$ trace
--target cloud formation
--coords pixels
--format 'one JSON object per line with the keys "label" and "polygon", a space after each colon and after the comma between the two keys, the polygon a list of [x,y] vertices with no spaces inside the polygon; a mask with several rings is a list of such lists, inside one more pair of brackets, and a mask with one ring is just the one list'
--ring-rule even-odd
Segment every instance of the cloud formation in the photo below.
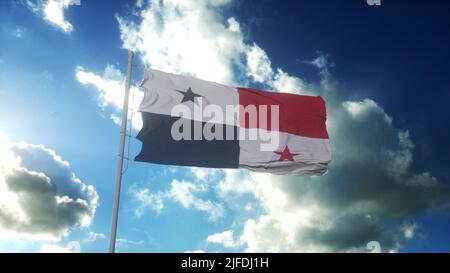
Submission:
{"label": "cloud formation", "polygon": [[116,243],[116,247],[119,248],[126,248],[136,246],[141,246],[145,243],[144,240],[142,240],[136,241],[124,238],[117,238]]}
{"label": "cloud formation", "polygon": [[22,142],[12,143],[3,136],[0,140],[0,153],[2,157],[0,161],[0,228],[2,236],[24,238],[57,240],[69,233],[70,229],[78,226],[85,227],[89,226],[95,213],[98,201],[98,195],[93,186],[87,185],[77,178],[70,168],[69,163],[65,161],[52,150],[40,145],[35,145]]}
{"label": "cloud formation", "polygon": [[222,22],[219,8],[232,1],[226,0],[174,1],[159,1],[153,0],[148,2],[147,8],[141,9],[138,15],[140,20],[136,23],[120,16],[117,17],[124,47],[139,53],[142,57],[144,64],[153,68],[173,73],[193,75],[199,78],[226,84],[232,84],[238,82],[230,67],[241,65],[240,56],[246,50],[238,22],[232,17]]}
{"label": "cloud formation", "polygon": [[232,248],[240,246],[240,242],[235,241],[232,230],[226,230],[226,231],[208,236],[206,240],[206,242],[210,243],[214,243],[223,245],[225,247]]}
{"label": "cloud formation", "polygon": [[80,253],[81,251],[81,247],[79,243],[80,242],[72,241],[63,246],[56,244],[43,244],[40,248],[40,253]]}
{"label": "cloud formation", "polygon": [[69,6],[74,5],[80,1],[72,0],[26,0],[26,5],[35,13],[43,18],[46,22],[67,34],[71,33],[73,29],[73,25],[67,21],[64,15],[65,10],[69,8]]}
{"label": "cloud formation", "polygon": [[224,217],[225,211],[222,204],[205,199],[198,196],[208,191],[208,186],[204,183],[193,183],[185,181],[179,181],[174,179],[170,185],[169,189],[165,191],[159,191],[153,192],[146,188],[139,188],[135,185],[130,188],[130,193],[138,204],[137,208],[135,210],[135,216],[140,217],[150,209],[159,214],[164,207],[165,201],[172,201],[182,206],[183,208],[193,210],[204,212],[208,215],[208,220],[215,221]]}
{"label": "cloud formation", "polygon": [[95,232],[89,231],[87,237],[82,241],[84,242],[91,243],[101,239],[106,239],[106,238],[105,234],[101,233],[97,233]]}
{"label": "cloud formation", "polygon": [[[121,118],[120,114],[123,108],[125,77],[120,70],[113,65],[107,65],[102,75],[98,75],[92,72],[88,72],[81,66],[76,67],[75,72],[76,79],[83,85],[90,85],[96,88],[100,105],[102,108],[111,107],[113,112],[110,116],[111,120],[119,126],[121,122]],[[132,117],[132,124],[134,129],[139,130],[142,128],[142,119],[137,110],[143,98],[143,92],[140,92],[138,88],[134,86],[130,87],[129,110],[128,117]]]}

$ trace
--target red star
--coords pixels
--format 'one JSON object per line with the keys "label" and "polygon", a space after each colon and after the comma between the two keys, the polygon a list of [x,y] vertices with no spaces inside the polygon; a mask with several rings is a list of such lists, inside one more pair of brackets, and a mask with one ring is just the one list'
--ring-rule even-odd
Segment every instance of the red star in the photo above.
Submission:
{"label": "red star", "polygon": [[280,155],[280,156],[279,160],[281,161],[285,160],[294,161],[294,156],[298,155],[299,154],[291,153],[287,145],[286,146],[282,152],[279,152],[275,151],[276,154]]}

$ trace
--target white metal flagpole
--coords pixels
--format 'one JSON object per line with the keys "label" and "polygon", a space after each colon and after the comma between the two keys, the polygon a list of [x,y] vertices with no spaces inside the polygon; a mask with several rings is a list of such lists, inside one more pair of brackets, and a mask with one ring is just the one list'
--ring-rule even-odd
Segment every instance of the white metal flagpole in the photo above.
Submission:
{"label": "white metal flagpole", "polygon": [[115,182],[114,205],[113,210],[111,230],[110,239],[109,250],[110,254],[115,252],[115,248],[117,229],[120,196],[122,175],[124,150],[126,131],[127,123],[127,119],[129,99],[129,94],[131,79],[131,72],[133,57],[133,52],[129,50],[128,53],[128,61],[126,82],[122,118],[120,133],[120,139],[118,156],[117,167]]}

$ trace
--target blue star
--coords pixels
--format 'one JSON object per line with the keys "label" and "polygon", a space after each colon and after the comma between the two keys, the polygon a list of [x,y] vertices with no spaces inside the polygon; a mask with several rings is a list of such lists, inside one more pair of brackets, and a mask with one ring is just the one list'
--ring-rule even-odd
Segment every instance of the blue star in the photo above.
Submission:
{"label": "blue star", "polygon": [[194,93],[190,87],[186,90],[188,91],[184,91],[176,90],[177,91],[184,95],[182,99],[181,103],[188,101],[191,101],[195,103],[195,97],[201,97],[203,96]]}

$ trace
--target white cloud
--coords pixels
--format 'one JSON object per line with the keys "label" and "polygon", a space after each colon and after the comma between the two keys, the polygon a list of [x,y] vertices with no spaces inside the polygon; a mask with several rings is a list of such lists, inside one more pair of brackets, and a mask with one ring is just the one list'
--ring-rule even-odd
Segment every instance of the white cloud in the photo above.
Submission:
{"label": "white cloud", "polygon": [[145,243],[144,240],[141,240],[137,241],[131,240],[124,238],[117,238],[116,241],[116,247],[119,248],[134,246],[140,246],[144,244]]}
{"label": "white cloud", "polygon": [[318,69],[320,74],[324,77],[329,76],[330,74],[329,68],[334,66],[334,64],[332,61],[331,63],[328,55],[323,53],[324,52],[317,52],[317,57],[314,59],[310,61],[306,61],[305,63],[310,64],[317,68]]}
{"label": "white cloud", "polygon": [[247,69],[246,72],[248,77],[249,77],[255,82],[265,84],[269,88],[281,92],[308,95],[313,95],[311,91],[306,89],[306,85],[303,80],[298,77],[292,76],[285,72],[280,67],[274,71],[271,65],[271,62],[266,52],[255,43],[252,45],[247,47],[245,53],[247,61],[246,65]]}
{"label": "white cloud", "polygon": [[84,242],[91,243],[96,241],[100,239],[104,239],[106,238],[105,234],[101,233],[97,233],[90,231],[89,232],[86,239],[84,239]]}
{"label": "white cloud", "polygon": [[[98,93],[98,98],[101,106],[104,108],[108,106],[111,107],[114,113],[110,115],[111,120],[117,125],[121,125],[121,117],[120,113],[123,108],[123,104],[125,88],[125,78],[122,72],[113,65],[107,65],[102,76],[96,74],[92,72],[87,72],[83,67],[77,66],[75,75],[78,81],[83,85],[91,85],[95,87]],[[143,97],[143,92],[140,92],[138,88],[134,86],[130,87],[129,108],[128,118],[132,117],[133,129],[140,130],[142,126],[142,120],[141,116],[137,110]]]}
{"label": "white cloud", "polygon": [[144,5],[144,0],[136,0],[136,7],[138,8],[142,8]]}
{"label": "white cloud", "polygon": [[205,0],[197,1],[177,0],[163,1],[151,0],[148,8],[141,11],[139,15],[139,21],[135,22],[123,17],[117,17],[120,27],[122,41],[125,48],[138,52],[147,66],[172,73],[192,75],[202,79],[214,81],[226,84],[234,84],[238,81],[234,76],[231,67],[242,65],[240,59],[245,51],[242,34],[238,23],[233,17],[223,22],[218,9],[231,1],[227,0]]}
{"label": "white cloud", "polygon": [[286,246],[289,245],[288,239],[289,235],[281,230],[280,226],[280,222],[267,215],[263,215],[257,220],[249,219],[246,223],[242,234],[240,239],[247,245],[246,252],[286,252]]}
{"label": "white cloud", "polygon": [[184,208],[204,212],[208,214],[208,220],[215,221],[224,217],[225,211],[222,204],[214,202],[213,201],[201,198],[197,195],[206,194],[208,191],[208,187],[206,184],[196,183],[196,184],[184,181],[179,181],[174,179],[171,184],[169,190],[152,192],[147,188],[138,188],[135,186],[130,187],[130,191],[134,199],[139,204],[135,210],[135,216],[140,217],[149,209],[153,209],[156,213],[160,213],[164,207],[164,201],[169,200],[179,204]]}
{"label": "white cloud", "polygon": [[247,75],[251,77],[255,82],[261,83],[265,83],[267,80],[272,78],[274,73],[271,67],[271,62],[268,57],[265,51],[261,49],[258,45],[254,44],[254,45],[248,48],[247,55],[247,68],[248,70]]}
{"label": "white cloud", "polygon": [[48,23],[65,33],[71,33],[73,27],[71,23],[66,20],[64,14],[65,10],[69,8],[69,6],[73,5],[76,1],[72,0],[26,0],[26,5],[34,12],[40,16]]}
{"label": "white cloud", "polygon": [[238,198],[247,195],[252,195],[256,187],[254,183],[247,178],[248,172],[244,170],[227,169],[223,170],[224,178],[220,180],[216,187],[217,195],[223,199],[230,200],[230,202],[234,202],[236,198]]}
{"label": "white cloud", "polygon": [[99,92],[99,97],[102,108],[103,107],[110,105],[118,109],[122,107],[123,103],[124,83],[124,79],[122,76],[121,72],[112,65],[107,65],[102,76],[97,75],[91,72],[86,72],[83,67],[76,67],[76,77],[79,82],[84,85],[90,84],[97,88]]}
{"label": "white cloud", "polygon": [[198,197],[195,194],[204,190],[197,184],[189,183],[191,182],[173,180],[169,194],[170,198],[175,201],[181,204],[184,208],[197,210],[206,212],[209,216],[209,220],[214,221],[219,219],[223,217],[225,213],[224,209],[222,204],[216,203],[209,200],[205,200]]}
{"label": "white cloud", "polygon": [[158,215],[164,207],[164,199],[167,195],[161,192],[157,192],[153,193],[147,188],[137,188],[135,184],[129,189],[134,199],[138,202],[138,206],[135,210],[135,216],[140,217],[149,209],[153,209]]}
{"label": "white cloud", "polygon": [[231,248],[237,247],[241,245],[241,243],[237,241],[235,241],[232,230],[227,230],[221,233],[218,233],[208,236],[206,240],[209,243],[214,243],[223,245],[224,247]]}
{"label": "white cloud", "polygon": [[220,172],[220,170],[219,169],[209,168],[191,167],[190,170],[195,176],[199,181],[206,181],[212,178],[215,178]]}
{"label": "white cloud", "polygon": [[288,74],[280,69],[278,69],[273,79],[267,79],[267,84],[275,90],[281,92],[298,94],[307,95],[312,95],[312,93],[305,88],[305,83],[299,78]]}
{"label": "white cloud", "polygon": [[48,0],[44,7],[44,19],[58,27],[67,33],[71,32],[73,30],[73,26],[64,18],[64,10],[68,8],[71,3],[71,0]]}
{"label": "white cloud", "polygon": [[[375,111],[379,113],[387,124],[391,126],[392,120],[392,118],[387,115],[381,107],[379,107],[375,101],[366,98],[362,101],[347,101],[343,103],[343,107],[351,114],[354,119],[363,118],[364,118],[364,114],[369,113],[372,111]],[[409,141],[411,143],[408,139],[409,138],[405,135],[404,139]]]}
{"label": "white cloud", "polygon": [[81,252],[81,248],[79,243],[75,241],[70,241],[72,242],[67,243],[67,245],[63,246],[55,244],[43,244],[40,248],[40,253],[79,253]]}
{"label": "white cloud", "polygon": [[43,245],[42,245],[40,249],[40,253],[70,253],[70,250],[65,247],[59,246],[57,245],[45,244]]}
{"label": "white cloud", "polygon": [[19,238],[53,240],[57,240],[69,233],[70,229],[77,226],[86,227],[90,225],[98,203],[98,196],[93,186],[84,184],[71,170],[69,163],[65,161],[53,151],[41,145],[35,145],[22,142],[17,143],[11,142],[4,137],[0,137],[0,152],[2,156],[0,160],[0,223],[1,237],[10,238]]}

